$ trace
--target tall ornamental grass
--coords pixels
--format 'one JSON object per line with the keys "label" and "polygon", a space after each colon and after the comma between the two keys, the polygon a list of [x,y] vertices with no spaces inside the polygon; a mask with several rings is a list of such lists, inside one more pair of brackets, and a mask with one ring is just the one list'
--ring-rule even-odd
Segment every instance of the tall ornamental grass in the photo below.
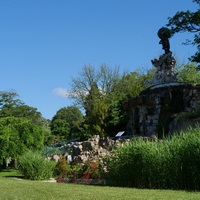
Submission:
{"label": "tall ornamental grass", "polygon": [[131,143],[127,144],[123,147],[118,148],[107,160],[108,168],[108,173],[106,178],[113,184],[124,186],[142,188],[154,188],[177,189],[200,190],[200,126],[195,128],[191,128],[186,132],[178,134],[160,141],[159,139],[155,142],[149,141],[145,141],[141,139],[134,139]]}
{"label": "tall ornamental grass", "polygon": [[19,170],[24,177],[24,178],[32,180],[46,180],[50,179],[53,175],[54,170],[56,162],[50,161],[44,158],[40,153],[36,152],[32,152],[30,151],[19,157]]}

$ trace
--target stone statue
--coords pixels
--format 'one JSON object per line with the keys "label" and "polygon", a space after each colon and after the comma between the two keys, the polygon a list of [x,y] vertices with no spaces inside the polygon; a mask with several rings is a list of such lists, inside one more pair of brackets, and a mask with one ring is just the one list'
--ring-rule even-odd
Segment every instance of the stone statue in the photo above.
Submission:
{"label": "stone statue", "polygon": [[169,39],[171,35],[170,30],[168,28],[164,27],[163,27],[159,29],[157,34],[160,39],[161,39],[159,43],[160,44],[162,44],[163,48],[163,49],[165,52],[165,54],[168,54],[170,51],[170,46]]}
{"label": "stone statue", "polygon": [[162,44],[165,53],[158,58],[160,59],[155,59],[151,61],[152,63],[156,68],[157,69],[154,76],[152,81],[151,82],[152,86],[153,85],[168,83],[177,82],[177,74],[176,74],[174,69],[176,61],[172,55],[172,53],[170,50],[169,37],[170,39],[171,34],[169,29],[165,27],[163,27],[159,29],[157,34],[160,39],[161,39],[159,43]]}

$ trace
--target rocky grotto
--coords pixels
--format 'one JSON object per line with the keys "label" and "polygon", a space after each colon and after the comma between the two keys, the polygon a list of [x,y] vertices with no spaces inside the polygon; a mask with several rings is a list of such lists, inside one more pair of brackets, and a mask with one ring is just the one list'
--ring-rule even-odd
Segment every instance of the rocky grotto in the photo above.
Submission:
{"label": "rocky grotto", "polygon": [[[186,113],[190,113],[194,112],[199,108],[200,98],[200,85],[194,85],[187,83],[182,83],[177,81],[177,74],[175,74],[174,69],[176,62],[170,50],[163,47],[166,52],[157,59],[152,60],[152,64],[156,67],[156,72],[151,82],[151,86],[142,92],[137,96],[133,98],[129,99],[124,103],[124,107],[128,113],[129,119],[127,126],[127,133],[130,135],[148,136],[155,135],[159,138],[185,129],[196,124],[200,119],[196,118],[190,118],[186,119],[178,120],[179,116]],[[168,29],[164,29],[165,32]],[[157,33],[161,34],[160,32]]]}

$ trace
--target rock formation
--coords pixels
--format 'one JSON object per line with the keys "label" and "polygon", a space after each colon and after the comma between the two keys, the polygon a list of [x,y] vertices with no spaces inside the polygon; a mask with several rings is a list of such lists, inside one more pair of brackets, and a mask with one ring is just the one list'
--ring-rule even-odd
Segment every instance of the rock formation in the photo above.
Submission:
{"label": "rock formation", "polygon": [[[79,163],[84,163],[88,161],[97,161],[97,160],[101,161],[105,156],[110,154],[115,146],[123,146],[125,142],[126,143],[130,142],[130,139],[112,139],[108,137],[102,138],[101,139],[99,135],[94,135],[93,137],[86,141],[80,142],[72,142],[59,147],[59,149],[63,149],[66,150],[64,157],[66,157],[66,161],[68,156],[70,156],[71,157],[73,161],[75,161]],[[53,159],[56,161],[58,160],[58,155],[53,155],[52,158]],[[70,152],[68,151],[71,150]]]}
{"label": "rock formation", "polygon": [[152,81],[151,82],[152,85],[167,83],[177,82],[176,73],[175,75],[174,69],[176,61],[175,60],[172,56],[172,52],[167,53],[169,54],[164,54],[159,57],[159,59],[156,59],[152,60],[152,64],[156,67],[156,72]]}

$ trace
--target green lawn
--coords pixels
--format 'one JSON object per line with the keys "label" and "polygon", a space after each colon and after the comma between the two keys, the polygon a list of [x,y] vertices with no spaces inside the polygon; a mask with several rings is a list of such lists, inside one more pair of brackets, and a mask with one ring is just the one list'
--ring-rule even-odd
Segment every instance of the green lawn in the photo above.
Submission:
{"label": "green lawn", "polygon": [[62,199],[73,200],[89,199],[90,200],[118,200],[128,199],[132,200],[136,199],[145,200],[145,199],[152,200],[152,199],[163,200],[167,199],[171,200],[175,200],[200,199],[200,192],[172,191],[174,190],[151,190],[141,189],[123,188],[115,187],[95,186],[79,185],[73,184],[45,182],[40,181],[18,180],[16,172],[7,172],[3,171],[5,172],[0,172],[0,200],[46,200],[50,200],[54,199],[58,200]]}

